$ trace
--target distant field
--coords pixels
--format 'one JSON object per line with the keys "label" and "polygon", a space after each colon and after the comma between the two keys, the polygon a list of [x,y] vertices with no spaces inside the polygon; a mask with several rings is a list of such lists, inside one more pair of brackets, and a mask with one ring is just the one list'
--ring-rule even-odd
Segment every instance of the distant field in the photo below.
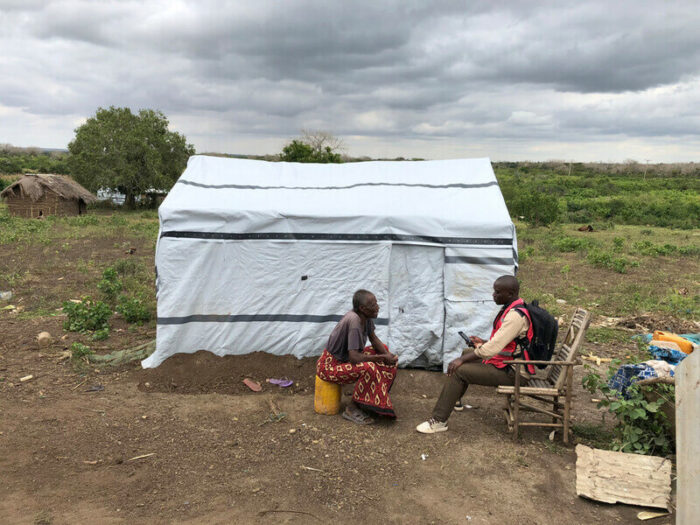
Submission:
{"label": "distant field", "polygon": [[536,198],[544,194],[557,199],[562,222],[645,225],[689,229],[700,227],[700,165],[691,164],[673,165],[592,164],[534,163],[493,163],[505,200],[512,215],[525,215],[530,207],[537,204]]}

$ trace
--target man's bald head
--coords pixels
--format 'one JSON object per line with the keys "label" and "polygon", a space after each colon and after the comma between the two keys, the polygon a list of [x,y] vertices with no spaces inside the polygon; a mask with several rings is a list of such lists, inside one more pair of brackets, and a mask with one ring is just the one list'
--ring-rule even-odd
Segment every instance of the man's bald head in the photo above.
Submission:
{"label": "man's bald head", "polygon": [[494,289],[493,298],[494,302],[499,305],[506,305],[511,303],[519,297],[519,283],[515,277],[508,275],[504,275],[495,280],[493,285]]}
{"label": "man's bald head", "polygon": [[493,285],[497,284],[505,290],[512,291],[515,295],[519,295],[519,283],[517,279],[513,276],[509,275],[504,275],[498,278],[497,278]]}

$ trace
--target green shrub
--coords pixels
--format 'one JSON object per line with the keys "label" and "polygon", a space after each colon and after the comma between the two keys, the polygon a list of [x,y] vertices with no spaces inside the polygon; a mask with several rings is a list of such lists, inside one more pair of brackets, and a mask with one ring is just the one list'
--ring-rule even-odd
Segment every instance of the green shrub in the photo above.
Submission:
{"label": "green shrub", "polygon": [[629,267],[638,267],[639,263],[635,261],[632,261],[624,257],[615,257],[610,253],[597,249],[589,251],[586,258],[590,264],[596,267],[610,269],[622,274],[626,273]]}
{"label": "green shrub", "polygon": [[556,222],[560,216],[559,201],[558,196],[538,191],[525,191],[517,194],[511,204],[511,214],[524,217],[524,219],[528,224],[540,226],[545,226]]}
{"label": "green shrub", "polygon": [[622,250],[624,246],[624,238],[619,237],[615,237],[613,240],[613,247],[614,251],[618,252],[622,251]]}
{"label": "green shrub", "polygon": [[126,259],[121,259],[115,262],[113,266],[114,270],[121,276],[132,275],[136,274],[143,269],[143,265],[139,263],[137,259],[131,258],[124,258]]}
{"label": "green shrub", "polygon": [[647,240],[636,242],[633,245],[634,250],[641,255],[652,256],[665,256],[673,254],[679,251],[678,247],[670,244],[656,245]]}
{"label": "green shrub", "polygon": [[151,318],[151,313],[147,306],[139,299],[135,298],[131,298],[121,295],[119,298],[119,303],[116,309],[116,311],[122,315],[128,323],[132,323],[141,324],[150,320]]}
{"label": "green shrub", "polygon": [[526,164],[522,163],[493,163],[505,201],[512,216],[526,215],[520,205],[524,193],[536,191],[544,195],[550,195],[558,199],[565,222],[592,224],[595,230],[604,230],[603,224],[629,224],[690,229],[699,228],[700,200],[698,196],[700,189],[700,170],[692,165],[685,173],[672,173],[662,172],[644,175],[640,173],[621,170],[619,165],[568,164],[559,166],[549,163]]}
{"label": "green shrub", "polygon": [[102,330],[109,330],[108,319],[113,314],[108,305],[100,301],[94,302],[89,298],[85,298],[79,302],[65,301],[63,304],[63,311],[68,316],[63,326],[66,331],[83,332]]}
{"label": "green shrub", "polygon": [[96,330],[95,330],[91,338],[92,340],[97,341],[104,340],[108,338],[110,333],[110,328],[107,326],[100,329]]}
{"label": "green shrub", "polygon": [[627,389],[625,398],[608,386],[608,382],[617,370],[620,361],[614,361],[608,370],[606,380],[588,365],[585,366],[590,372],[582,378],[583,387],[594,395],[603,395],[603,399],[598,402],[598,407],[604,407],[617,419],[612,446],[612,450],[648,455],[665,455],[674,452],[674,444],[669,424],[661,408],[666,403],[674,403],[674,387],[670,385],[654,385],[654,391],[658,396],[657,401],[650,401],[645,397],[643,387],[634,384]]}
{"label": "green shrub", "polygon": [[561,252],[574,252],[587,250],[595,244],[592,240],[580,237],[574,237],[567,236],[563,237],[560,237],[554,240],[553,244],[556,249]]}
{"label": "green shrub", "polygon": [[694,245],[690,245],[686,246],[682,246],[678,248],[678,251],[680,255],[689,256],[696,256],[700,255],[700,246]]}
{"label": "green shrub", "polygon": [[528,247],[518,251],[518,262],[521,263],[533,256],[535,250],[533,246],[528,246]]}
{"label": "green shrub", "polygon": [[94,353],[89,347],[79,342],[75,342],[70,346],[71,356],[72,359],[79,359],[86,356],[91,355]]}
{"label": "green shrub", "polygon": [[101,292],[104,298],[109,304],[114,305],[118,295],[121,291],[123,287],[123,283],[118,277],[117,271],[113,267],[109,267],[104,270],[102,280],[97,285],[98,290]]}

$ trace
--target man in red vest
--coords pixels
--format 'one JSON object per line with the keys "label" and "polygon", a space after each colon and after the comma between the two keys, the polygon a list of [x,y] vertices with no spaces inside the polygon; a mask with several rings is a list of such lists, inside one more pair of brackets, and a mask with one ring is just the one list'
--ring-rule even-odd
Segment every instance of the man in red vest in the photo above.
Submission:
{"label": "man in red vest", "polygon": [[448,378],[433,410],[432,417],[415,428],[418,432],[430,434],[448,430],[446,422],[455,406],[465,393],[470,383],[489,386],[513,385],[515,377],[513,367],[508,365],[508,361],[513,360],[513,354],[517,346],[516,340],[527,338],[532,339],[532,326],[526,309],[517,307],[525,304],[519,297],[519,283],[515,277],[507,275],[498,278],[494,283],[493,301],[502,307],[494,321],[490,339],[486,342],[475,336],[469,336],[475,346],[474,350],[465,352],[458,358],[449,363],[447,372]]}

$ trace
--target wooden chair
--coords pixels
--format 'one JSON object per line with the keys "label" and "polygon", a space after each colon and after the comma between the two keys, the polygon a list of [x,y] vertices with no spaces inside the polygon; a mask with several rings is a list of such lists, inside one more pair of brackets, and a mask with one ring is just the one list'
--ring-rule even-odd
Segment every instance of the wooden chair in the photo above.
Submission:
{"label": "wooden chair", "polygon": [[[510,361],[515,367],[515,385],[497,387],[497,393],[506,395],[506,405],[504,412],[509,429],[513,434],[514,441],[518,439],[519,427],[530,426],[538,426],[563,429],[563,443],[569,442],[573,373],[573,366],[579,363],[575,357],[582,346],[590,320],[591,314],[579,307],[575,312],[563,342],[555,351],[550,361],[536,361],[516,360]],[[541,378],[535,376],[525,385],[521,385],[521,367],[527,364],[549,364]],[[551,417],[551,422],[522,422],[521,417],[521,410],[537,412]],[[531,404],[531,399],[544,403],[546,408]],[[559,400],[561,396],[565,399],[563,405]]]}

